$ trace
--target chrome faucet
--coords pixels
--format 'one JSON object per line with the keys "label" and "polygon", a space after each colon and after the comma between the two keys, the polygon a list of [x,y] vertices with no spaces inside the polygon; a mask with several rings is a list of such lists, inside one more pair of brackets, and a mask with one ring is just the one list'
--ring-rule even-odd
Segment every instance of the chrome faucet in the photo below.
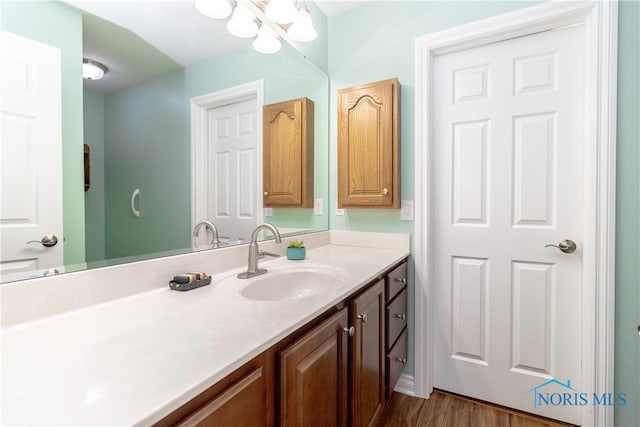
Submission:
{"label": "chrome faucet", "polygon": [[193,233],[193,237],[198,237],[201,228],[205,227],[207,229],[211,231],[212,235],[212,239],[210,243],[214,248],[220,248],[220,243],[217,229],[213,223],[209,221],[202,221],[195,226]]}
{"label": "chrome faucet", "polygon": [[276,243],[281,243],[281,239],[280,234],[276,227],[270,224],[263,224],[256,227],[251,236],[251,241],[249,245],[248,268],[246,272],[240,273],[237,277],[241,279],[246,279],[267,273],[267,270],[258,268],[258,259],[266,256],[279,257],[279,255],[263,251],[259,251],[257,240],[259,234],[261,230],[266,229],[270,230],[274,235]]}

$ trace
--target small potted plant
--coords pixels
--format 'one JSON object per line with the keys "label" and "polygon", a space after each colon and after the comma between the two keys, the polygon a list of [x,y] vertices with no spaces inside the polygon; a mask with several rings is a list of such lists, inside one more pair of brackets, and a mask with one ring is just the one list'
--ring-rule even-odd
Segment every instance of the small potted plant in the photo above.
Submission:
{"label": "small potted plant", "polygon": [[306,249],[304,245],[304,241],[300,240],[291,240],[287,248],[286,253],[288,259],[293,260],[303,260],[306,255]]}

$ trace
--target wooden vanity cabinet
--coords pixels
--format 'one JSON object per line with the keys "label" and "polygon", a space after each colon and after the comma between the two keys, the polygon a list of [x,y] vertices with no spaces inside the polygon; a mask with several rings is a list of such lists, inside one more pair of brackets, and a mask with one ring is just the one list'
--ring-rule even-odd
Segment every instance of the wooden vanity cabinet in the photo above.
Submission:
{"label": "wooden vanity cabinet", "polygon": [[338,208],[400,208],[400,181],[399,170],[400,160],[399,137],[399,124],[400,86],[397,78],[338,90]]}
{"label": "wooden vanity cabinet", "polygon": [[292,207],[309,208],[313,207],[314,187],[314,103],[306,97],[263,106],[263,206],[268,207]]}
{"label": "wooden vanity cabinet", "polygon": [[226,427],[245,426],[270,427],[274,426],[273,419],[274,385],[273,372],[268,361],[273,358],[270,352],[265,352],[232,373],[189,402],[160,421],[154,426],[207,427]]}
{"label": "wooden vanity cabinet", "polygon": [[343,308],[321,324],[310,331],[287,348],[279,352],[279,426],[347,426],[348,404],[348,347],[349,333],[347,308]]}
{"label": "wooden vanity cabinet", "polygon": [[384,299],[384,278],[371,286],[363,293],[355,298],[350,305],[351,323],[355,328],[355,334],[352,340],[351,363],[351,426],[356,427],[375,426],[384,407],[385,399],[384,393],[385,389],[384,317],[385,304]]}

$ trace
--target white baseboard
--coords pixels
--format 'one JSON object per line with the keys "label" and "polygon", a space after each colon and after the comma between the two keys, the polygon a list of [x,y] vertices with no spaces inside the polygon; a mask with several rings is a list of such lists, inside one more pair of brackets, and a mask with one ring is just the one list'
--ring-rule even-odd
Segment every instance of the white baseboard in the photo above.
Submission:
{"label": "white baseboard", "polygon": [[407,395],[411,396],[415,396],[415,378],[406,374],[402,374],[394,390],[395,391]]}

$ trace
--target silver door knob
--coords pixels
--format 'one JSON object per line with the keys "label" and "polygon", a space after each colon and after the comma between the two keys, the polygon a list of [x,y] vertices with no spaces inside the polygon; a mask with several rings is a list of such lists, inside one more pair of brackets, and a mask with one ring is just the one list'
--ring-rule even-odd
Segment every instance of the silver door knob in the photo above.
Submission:
{"label": "silver door knob", "polygon": [[397,357],[396,360],[397,361],[401,363],[402,365],[406,365],[407,361],[407,360],[408,359],[404,358]]}
{"label": "silver door knob", "polygon": [[366,323],[367,319],[367,314],[358,314],[357,317],[357,319],[362,320],[363,323]]}
{"label": "silver door knob", "polygon": [[555,247],[557,248],[564,253],[565,253],[569,254],[574,252],[577,248],[577,246],[575,242],[571,240],[567,239],[561,241],[556,245],[552,244],[548,244],[544,246],[547,247]]}
{"label": "silver door knob", "polygon": [[40,241],[36,240],[31,240],[26,242],[27,244],[34,243],[39,243],[46,247],[51,247],[55,246],[58,242],[58,238],[54,235],[44,235]]}
{"label": "silver door knob", "polygon": [[395,317],[401,319],[402,321],[406,321],[406,316],[407,318],[406,314],[396,314]]}
{"label": "silver door knob", "polygon": [[355,328],[352,326],[348,328],[346,327],[342,328],[344,329],[342,330],[350,336],[354,336],[355,332]]}

